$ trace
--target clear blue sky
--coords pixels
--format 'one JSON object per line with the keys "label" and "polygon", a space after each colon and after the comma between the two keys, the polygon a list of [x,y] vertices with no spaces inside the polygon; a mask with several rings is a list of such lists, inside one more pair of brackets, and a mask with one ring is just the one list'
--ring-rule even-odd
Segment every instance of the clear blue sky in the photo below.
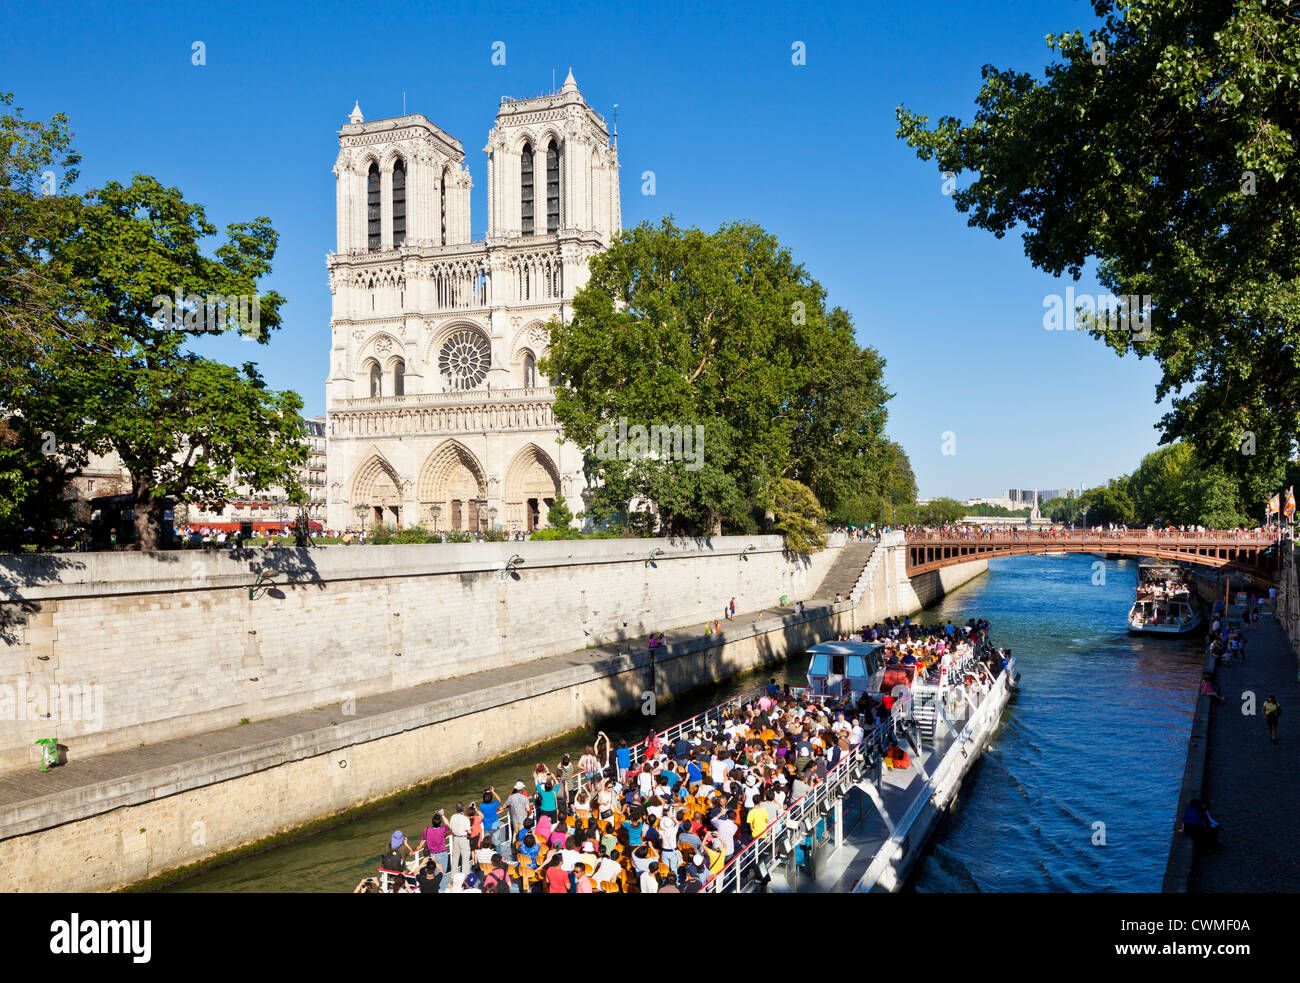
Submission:
{"label": "clear blue sky", "polygon": [[[256,360],[272,385],[301,392],[308,415],[323,413],[331,312],[324,257],[335,237],[333,166],[339,129],[357,99],[370,120],[406,111],[422,113],[463,142],[472,173],[475,236],[486,228],[486,139],[501,95],[538,95],[572,68],[586,100],[608,118],[618,102],[624,225],[672,213],[681,224],[711,229],[731,220],[752,220],[774,232],[854,319],[860,339],[886,356],[891,433],[910,454],[923,497],[994,495],[1006,487],[1089,485],[1132,469],[1157,442],[1154,362],[1118,357],[1083,333],[1043,330],[1043,298],[1068,286],[1030,268],[1017,235],[1000,240],[968,225],[941,191],[941,177],[896,138],[895,106],[970,119],[984,63],[1039,73],[1050,59],[1043,36],[1094,23],[1090,5],[1079,0],[809,5],[481,4],[255,4],[8,5],[0,46],[3,82],[31,118],[67,113],[83,156],[82,188],[142,172],[182,189],[218,227],[266,214],[281,236],[269,287],[288,297],[284,327],[265,348],[224,338],[204,350],[228,361]],[[192,42],[206,44],[206,66],[191,65]],[[506,66],[491,64],[492,43],[506,42]],[[795,41],[806,43],[806,66],[790,64]],[[656,195],[640,193],[645,170],[656,172]],[[940,453],[944,432],[955,433],[956,455]]]}

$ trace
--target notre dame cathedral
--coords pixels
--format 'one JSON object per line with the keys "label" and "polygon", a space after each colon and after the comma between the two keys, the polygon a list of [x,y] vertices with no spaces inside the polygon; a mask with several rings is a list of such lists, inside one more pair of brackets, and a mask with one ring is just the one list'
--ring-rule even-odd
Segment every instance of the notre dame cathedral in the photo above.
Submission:
{"label": "notre dame cathedral", "polygon": [[340,131],[336,176],[337,251],[328,258],[332,347],[326,396],[328,428],[328,526],[333,529],[420,525],[441,531],[495,528],[529,531],[545,522],[547,508],[561,493],[578,512],[584,486],[582,450],[561,440],[552,412],[553,390],[536,366],[548,347],[548,321],[570,317],[569,302],[588,277],[588,261],[621,230],[618,151],[604,119],[586,104],[570,71],[560,91],[534,98],[502,100],[486,145],[488,224],[485,237],[474,239],[471,226],[471,183],[462,143],[419,114],[366,122],[358,105]]}

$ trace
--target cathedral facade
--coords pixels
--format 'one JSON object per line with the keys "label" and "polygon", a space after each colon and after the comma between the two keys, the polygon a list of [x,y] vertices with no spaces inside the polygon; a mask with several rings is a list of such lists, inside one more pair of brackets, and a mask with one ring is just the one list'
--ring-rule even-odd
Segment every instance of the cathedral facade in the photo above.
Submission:
{"label": "cathedral facade", "polygon": [[471,235],[471,183],[461,143],[419,114],[365,122],[358,105],[340,132],[336,176],[337,250],[328,257],[332,347],[327,389],[328,526],[334,530],[419,525],[440,531],[530,530],[544,524],[548,507],[562,494],[577,513],[584,487],[582,450],[562,440],[552,412],[553,390],[536,366],[549,347],[548,322],[569,318],[572,296],[588,279],[588,261],[621,230],[618,152],[603,119],[586,104],[570,71],[560,91],[530,99],[503,99],[486,145],[488,225],[484,238]]}

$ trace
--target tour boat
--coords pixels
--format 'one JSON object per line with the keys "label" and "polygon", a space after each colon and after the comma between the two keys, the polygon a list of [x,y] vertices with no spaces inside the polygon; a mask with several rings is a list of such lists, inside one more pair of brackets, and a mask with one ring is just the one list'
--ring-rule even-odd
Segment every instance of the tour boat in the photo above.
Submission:
{"label": "tour boat", "polygon": [[[962,781],[988,744],[1020,679],[1009,651],[971,643],[959,632],[950,663],[928,669],[886,661],[886,642],[830,641],[809,648],[808,688],[790,687],[790,692],[828,705],[861,704],[866,695],[879,707],[875,722],[828,773],[826,780],[786,806],[757,837],[734,854],[703,886],[703,893],[897,892],[905,886],[927,843],[958,794]],[[658,733],[663,747],[703,730],[721,729],[726,718],[779,689],[774,684],[737,694],[720,705]],[[403,870],[380,870],[374,887],[387,893],[393,878],[404,877],[406,891],[416,890],[415,859]],[[642,742],[629,748],[632,766],[640,764],[646,746]],[[507,837],[514,836],[504,809],[499,815]],[[576,793],[579,775],[567,780]]]}
{"label": "tour boat", "polygon": [[1169,561],[1144,559],[1139,565],[1136,598],[1128,617],[1129,631],[1134,634],[1179,635],[1190,633],[1201,626],[1203,619],[1200,607],[1184,579],[1182,567]]}

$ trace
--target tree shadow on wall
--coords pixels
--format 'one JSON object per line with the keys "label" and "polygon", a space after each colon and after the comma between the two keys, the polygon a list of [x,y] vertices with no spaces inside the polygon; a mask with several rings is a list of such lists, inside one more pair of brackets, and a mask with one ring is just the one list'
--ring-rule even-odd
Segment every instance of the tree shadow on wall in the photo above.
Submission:
{"label": "tree shadow on wall", "polygon": [[86,569],[85,560],[75,559],[76,554],[2,554],[0,558],[0,644],[17,645],[22,631],[28,625],[31,615],[41,611],[41,602],[28,599],[24,593],[32,587],[57,583],[65,572]]}

